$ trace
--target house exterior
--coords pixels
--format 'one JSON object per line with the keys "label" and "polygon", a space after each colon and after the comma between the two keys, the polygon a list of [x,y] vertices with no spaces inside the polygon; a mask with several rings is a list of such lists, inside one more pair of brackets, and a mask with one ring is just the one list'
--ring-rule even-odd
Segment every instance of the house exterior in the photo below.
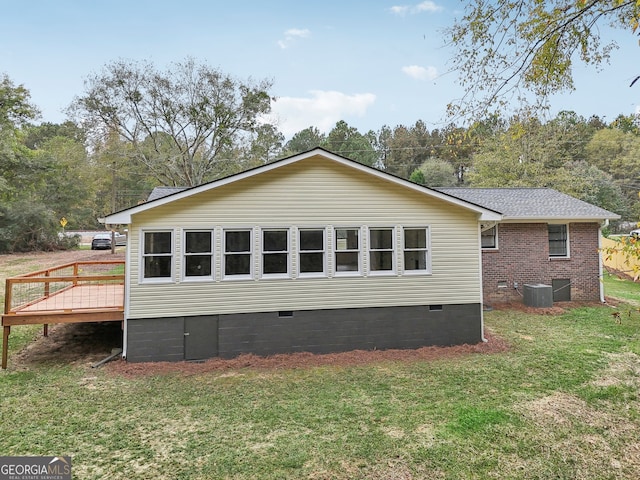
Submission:
{"label": "house exterior", "polygon": [[124,354],[129,361],[171,361],[236,356],[243,353],[268,354],[303,351],[322,353],[360,349],[415,348],[422,346],[476,343],[483,340],[481,224],[500,222],[502,215],[493,209],[400,179],[319,148],[194,188],[163,192],[149,202],[108,216],[104,223],[128,225],[126,260]]}
{"label": "house exterior", "polygon": [[483,296],[486,303],[522,301],[523,286],[527,284],[539,284],[552,285],[553,301],[604,301],[602,278],[602,262],[600,250],[601,228],[607,221],[620,218],[618,215],[549,188],[439,188],[438,190],[484,207],[500,211],[504,218],[498,223],[484,223],[482,229]]}

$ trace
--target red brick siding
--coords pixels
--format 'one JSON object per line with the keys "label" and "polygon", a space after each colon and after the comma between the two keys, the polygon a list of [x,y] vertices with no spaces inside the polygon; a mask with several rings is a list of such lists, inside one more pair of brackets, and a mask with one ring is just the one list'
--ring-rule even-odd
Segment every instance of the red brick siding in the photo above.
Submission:
{"label": "red brick siding", "polygon": [[[597,223],[573,223],[569,225],[569,258],[549,258],[547,223],[535,223],[525,224],[506,223],[498,225],[498,250],[483,250],[483,290],[485,303],[521,301],[524,284],[541,284],[551,285],[553,279],[568,279],[571,283],[571,300],[598,301],[600,297],[599,265],[600,257],[598,250],[599,231]],[[499,282],[506,282],[507,288],[498,288]],[[514,282],[518,283],[518,291],[514,287]]]}

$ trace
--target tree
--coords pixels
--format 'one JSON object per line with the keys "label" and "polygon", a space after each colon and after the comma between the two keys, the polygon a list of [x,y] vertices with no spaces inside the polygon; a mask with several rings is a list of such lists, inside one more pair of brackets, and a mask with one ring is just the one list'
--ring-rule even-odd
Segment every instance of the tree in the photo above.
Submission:
{"label": "tree", "polygon": [[640,135],[614,125],[613,128],[607,128],[596,132],[586,146],[585,150],[588,163],[611,175],[616,185],[624,191],[633,218],[640,218],[640,200],[636,194],[640,189]]}
{"label": "tree", "polygon": [[620,114],[611,124],[610,127],[616,129],[623,131],[625,133],[632,133],[636,135],[640,135],[640,115],[637,114],[633,115],[624,115]]}
{"label": "tree", "polygon": [[[51,196],[53,191],[64,194],[63,189],[53,188],[53,174],[57,163],[51,157],[27,147],[24,142],[26,129],[30,128],[28,121],[38,118],[38,109],[30,103],[30,93],[22,86],[16,86],[6,75],[0,81],[0,252],[24,251],[60,248],[68,246],[66,240],[62,240],[58,237],[59,225],[55,209],[56,199]],[[78,183],[77,174],[68,180],[70,184]],[[80,149],[85,153],[81,144]]]}
{"label": "tree", "polygon": [[128,142],[119,137],[115,131],[102,143],[93,147],[94,151],[91,157],[91,164],[96,184],[96,196],[94,202],[95,218],[102,217],[113,212],[128,208],[146,200],[153,188],[157,186],[157,182],[139,162],[131,161],[136,155],[134,147]]}
{"label": "tree", "polygon": [[424,173],[419,169],[415,169],[412,173],[409,178],[410,181],[424,186],[426,181]]}
{"label": "tree", "polygon": [[514,98],[525,103],[525,96],[532,94],[538,107],[545,107],[550,94],[574,89],[572,68],[576,59],[598,68],[609,59],[610,53],[617,43],[601,38],[602,29],[597,26],[604,25],[636,31],[640,17],[640,3],[634,0],[556,0],[545,2],[538,0],[473,0],[467,4],[464,15],[447,32],[448,41],[456,48],[451,62],[459,75],[458,81],[465,91],[462,98],[449,105],[449,114],[476,117],[487,115],[488,110],[501,108]]}
{"label": "tree", "polygon": [[387,172],[406,179],[427,159],[438,154],[437,150],[441,145],[441,139],[438,133],[430,132],[423,121],[419,120],[410,127],[399,125],[391,129],[387,125],[380,130],[376,143],[381,165]]}
{"label": "tree", "polygon": [[421,166],[412,173],[412,181],[415,181],[413,177],[416,172],[420,172],[422,175],[422,182],[417,182],[429,187],[448,187],[455,186],[457,183],[456,172],[453,166],[447,161],[436,158],[431,158],[423,162]]}
{"label": "tree", "polygon": [[281,152],[284,141],[284,135],[280,132],[272,124],[265,124],[257,127],[255,133],[249,140],[249,144],[244,155],[249,164],[248,167],[257,166],[268,163],[277,159]]}
{"label": "tree", "polygon": [[86,134],[82,128],[69,120],[61,124],[56,124],[48,122],[44,122],[38,125],[26,125],[24,143],[30,149],[35,150],[42,147],[45,142],[55,137],[62,137],[70,139],[82,144],[86,143]]}
{"label": "tree", "polygon": [[86,93],[75,99],[69,109],[70,113],[93,134],[103,138],[112,130],[134,146],[135,155],[134,159],[144,165],[157,180],[166,185],[183,186],[194,186],[217,177],[221,173],[218,168],[221,155],[240,143],[242,137],[256,132],[261,117],[270,111],[269,81],[241,81],[208,66],[197,64],[192,58],[172,65],[165,71],[160,71],[149,62],[116,61],[108,64],[102,72],[89,77],[85,83]]}
{"label": "tree", "polygon": [[284,150],[287,155],[293,155],[311,150],[324,144],[326,136],[320,132],[318,128],[311,126],[294,134],[290,140],[284,145]]}
{"label": "tree", "polygon": [[589,139],[596,138],[601,132],[616,133],[609,129],[598,131],[594,136],[591,123],[570,112],[561,112],[557,117],[544,124],[535,118],[513,118],[505,131],[494,135],[480,143],[474,156],[473,167],[467,176],[473,187],[549,187],[620,214],[625,214],[628,209],[628,203],[613,176],[599,167],[597,162],[588,163],[584,160],[585,144]]}
{"label": "tree", "polygon": [[355,128],[350,126],[344,121],[338,121],[334,127],[327,136],[325,141],[322,146],[331,151],[349,158],[366,165],[373,166],[377,164],[378,158],[377,154],[371,142],[371,137],[363,135]]}
{"label": "tree", "polygon": [[38,109],[30,103],[30,93],[24,86],[20,85],[16,86],[5,73],[0,79],[0,131],[8,128],[13,129],[17,128],[38,117],[39,113]]}
{"label": "tree", "polygon": [[384,146],[382,160],[382,166],[386,172],[404,178],[410,178],[410,175],[420,166],[420,161],[416,161],[415,157],[418,152],[418,146],[417,141],[410,128],[403,125],[399,125],[391,129],[384,129],[381,131],[379,144]]}

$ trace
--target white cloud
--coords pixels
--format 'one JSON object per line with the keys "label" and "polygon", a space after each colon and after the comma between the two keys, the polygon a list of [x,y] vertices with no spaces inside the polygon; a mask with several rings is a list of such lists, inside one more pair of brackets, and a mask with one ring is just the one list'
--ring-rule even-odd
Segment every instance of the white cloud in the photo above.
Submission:
{"label": "white cloud", "polygon": [[438,77],[438,72],[436,67],[431,66],[425,67],[427,68],[416,65],[402,67],[402,72],[408,76],[415,79],[420,80],[432,80]]}
{"label": "white cloud", "polygon": [[403,16],[407,14],[410,8],[409,6],[394,6],[390,8],[391,13],[401,16]]}
{"label": "white cloud", "polygon": [[295,41],[299,39],[308,38],[311,34],[310,30],[306,29],[302,29],[292,28],[284,32],[284,39],[279,40],[278,43],[281,49],[285,49],[292,45]]}
{"label": "white cloud", "polygon": [[414,9],[417,12],[421,12],[425,11],[430,12],[437,12],[443,10],[443,7],[440,6],[431,1],[427,0],[415,6]]}
{"label": "white cloud", "polygon": [[444,7],[437,5],[434,1],[428,0],[414,5],[400,5],[394,6],[390,8],[391,13],[396,15],[403,16],[408,13],[412,14],[416,14],[424,12],[435,12],[442,11]]}
{"label": "white cloud", "polygon": [[329,91],[313,90],[309,92],[311,96],[306,98],[294,97],[279,97],[272,104],[272,114],[276,116],[279,129],[287,138],[292,135],[311,126],[318,128],[322,133],[328,133],[339,120],[343,120],[347,116],[363,117],[366,113],[368,108],[376,101],[376,95],[369,93],[348,95],[337,91]]}

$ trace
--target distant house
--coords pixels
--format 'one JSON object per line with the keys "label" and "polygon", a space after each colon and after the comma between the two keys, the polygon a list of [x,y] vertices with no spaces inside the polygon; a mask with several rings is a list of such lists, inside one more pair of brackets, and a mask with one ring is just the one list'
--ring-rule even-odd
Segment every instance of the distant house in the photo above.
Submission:
{"label": "distant house", "polygon": [[482,226],[483,295],[485,303],[522,301],[522,289],[525,284],[541,284],[552,285],[553,301],[604,301],[602,282],[602,262],[599,250],[601,234],[600,229],[607,221],[620,218],[618,215],[554,190],[545,188],[438,188],[439,191],[502,213],[504,218],[499,222],[485,222]]}
{"label": "distant house", "polygon": [[231,357],[244,353],[267,354],[304,351],[320,353],[360,349],[415,348],[420,346],[477,343],[483,339],[481,225],[496,225],[504,217],[494,209],[448,194],[411,183],[319,148],[194,188],[160,192],[148,202],[108,216],[105,223],[128,225],[126,260],[124,354],[129,361],[191,360],[216,356]]}

